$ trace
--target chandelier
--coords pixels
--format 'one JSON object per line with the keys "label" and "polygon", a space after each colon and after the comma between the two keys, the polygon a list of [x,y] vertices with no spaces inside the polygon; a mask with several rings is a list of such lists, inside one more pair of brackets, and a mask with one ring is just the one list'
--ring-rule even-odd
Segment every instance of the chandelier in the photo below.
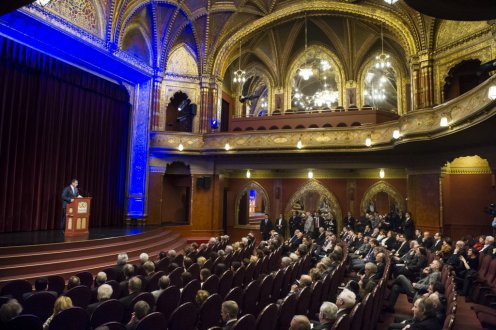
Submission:
{"label": "chandelier", "polygon": [[246,73],[245,71],[241,69],[240,65],[241,61],[241,43],[240,41],[239,48],[238,69],[234,73],[234,77],[233,81],[236,85],[236,83],[243,84],[246,80]]}
{"label": "chandelier", "polygon": [[314,103],[317,107],[321,107],[325,105],[329,107],[338,100],[338,92],[336,91],[331,91],[327,89],[326,89],[322,91],[318,91],[314,96]]}
{"label": "chandelier", "polygon": [[306,63],[308,62],[307,55],[307,21],[306,12],[305,14],[305,18],[304,22],[305,28],[305,66],[299,69],[299,76],[303,78],[304,80],[308,80],[313,74],[313,68]]}
{"label": "chandelier", "polygon": [[383,35],[382,22],[381,24],[381,52],[380,54],[376,56],[376,62],[375,66],[378,70],[379,69],[389,68],[391,65],[390,59],[390,55],[384,53],[384,42]]}

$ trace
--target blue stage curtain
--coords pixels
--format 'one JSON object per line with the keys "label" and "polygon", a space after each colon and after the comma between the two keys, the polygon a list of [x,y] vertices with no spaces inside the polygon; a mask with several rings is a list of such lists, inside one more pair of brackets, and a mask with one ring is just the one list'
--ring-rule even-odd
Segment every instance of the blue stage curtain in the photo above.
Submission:
{"label": "blue stage curtain", "polygon": [[71,178],[77,178],[83,193],[92,196],[91,226],[113,225],[122,223],[124,216],[124,204],[128,135],[130,111],[129,96],[125,88],[11,40],[0,36],[0,232],[58,229],[62,211],[61,193],[64,187],[70,184]]}

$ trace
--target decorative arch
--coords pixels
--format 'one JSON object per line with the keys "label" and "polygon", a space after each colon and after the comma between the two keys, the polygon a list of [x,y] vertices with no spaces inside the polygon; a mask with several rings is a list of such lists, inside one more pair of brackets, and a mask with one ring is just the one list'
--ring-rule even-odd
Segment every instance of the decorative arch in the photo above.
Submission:
{"label": "decorative arch", "polygon": [[[338,105],[341,105],[344,99],[345,83],[346,81],[344,72],[345,71],[340,59],[336,54],[326,47],[318,44],[314,44],[309,46],[306,51],[303,49],[297,54],[295,58],[290,64],[285,79],[285,83],[284,96],[286,105],[291,105],[292,79],[296,74],[297,71],[307,58],[313,56],[310,54],[323,54],[331,59],[332,63],[330,63],[336,67],[337,75],[337,82],[339,97]],[[290,106],[285,107],[290,109]]]}
{"label": "decorative arch", "polygon": [[395,187],[384,181],[380,181],[372,185],[371,185],[365,193],[360,204],[360,211],[366,210],[370,202],[375,195],[380,192],[384,192],[393,198],[397,206],[401,211],[405,212],[405,205],[403,196],[399,193]]}
{"label": "decorative arch", "polygon": [[170,53],[167,63],[166,68],[166,73],[169,73],[181,75],[188,75],[197,77],[199,76],[198,63],[197,59],[193,50],[185,43],[181,43],[173,48]]}
{"label": "decorative arch", "polygon": [[302,198],[307,193],[311,191],[317,191],[320,195],[319,205],[321,205],[325,198],[330,202],[331,206],[330,212],[333,214],[340,228],[341,227],[342,221],[342,211],[339,203],[335,195],[319,182],[315,179],[307,182],[306,184],[293,194],[286,205],[284,214],[286,218],[292,217],[291,216],[292,209],[294,204]]}
{"label": "decorative arch", "polygon": [[[398,61],[397,57],[393,54],[389,53],[393,69],[396,75],[397,93],[397,113],[400,115],[406,114],[407,107],[406,106],[407,102],[406,101],[407,96],[406,93],[406,83],[409,79],[409,75],[407,70],[404,66],[401,61]],[[366,73],[370,67],[374,66],[375,58],[375,54],[371,54],[368,58],[360,67],[358,72],[357,95],[357,103],[358,107],[362,107],[365,104],[364,99],[364,82]]]}
{"label": "decorative arch", "polygon": [[246,193],[253,189],[261,193],[263,197],[266,201],[266,213],[270,213],[270,203],[269,196],[265,188],[259,183],[255,181],[249,181],[244,187],[241,191],[237,194],[235,202],[235,226],[239,226],[239,206],[241,199],[245,193]]}

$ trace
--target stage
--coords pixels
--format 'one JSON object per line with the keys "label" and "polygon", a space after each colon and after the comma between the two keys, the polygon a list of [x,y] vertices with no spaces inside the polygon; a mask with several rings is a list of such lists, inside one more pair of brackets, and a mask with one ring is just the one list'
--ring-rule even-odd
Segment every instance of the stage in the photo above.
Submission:
{"label": "stage", "polygon": [[167,230],[167,227],[136,227],[126,226],[124,227],[113,227],[91,228],[88,236],[84,237],[65,239],[62,231],[21,232],[0,234],[1,247],[0,248],[0,286],[7,281],[15,279],[26,279],[32,281],[39,276],[60,275],[66,279],[80,271],[88,271],[94,274],[103,269],[115,265],[118,253],[127,252],[130,263],[136,263],[140,253],[145,252],[155,261],[159,252],[174,249],[180,253],[188,241],[178,233]]}

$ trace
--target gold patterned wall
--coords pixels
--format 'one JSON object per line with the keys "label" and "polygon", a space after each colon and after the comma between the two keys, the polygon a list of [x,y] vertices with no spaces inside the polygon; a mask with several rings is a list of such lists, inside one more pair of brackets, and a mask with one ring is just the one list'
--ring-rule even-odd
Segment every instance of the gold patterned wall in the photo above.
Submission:
{"label": "gold patterned wall", "polygon": [[47,10],[55,14],[77,26],[97,36],[103,36],[104,28],[105,25],[100,22],[99,18],[103,13],[98,13],[96,4],[90,0],[53,0],[44,8]]}

